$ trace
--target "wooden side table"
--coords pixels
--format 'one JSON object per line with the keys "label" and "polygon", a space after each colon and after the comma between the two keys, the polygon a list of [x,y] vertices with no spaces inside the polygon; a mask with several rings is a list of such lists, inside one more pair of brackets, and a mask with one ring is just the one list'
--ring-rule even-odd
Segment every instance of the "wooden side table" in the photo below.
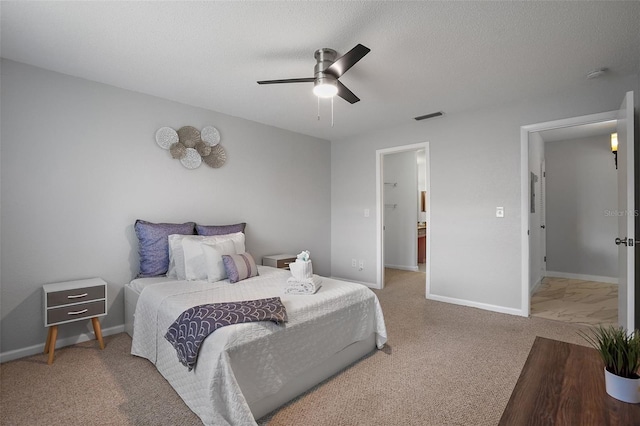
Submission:
{"label": "wooden side table", "polygon": [[537,336],[498,426],[530,426],[547,425],[552,426],[593,425],[604,426],[640,424],[640,404],[629,404],[617,400],[605,393],[604,366],[596,350],[591,348],[544,338]]}
{"label": "wooden side table", "polygon": [[93,278],[82,280],[47,284],[43,286],[44,314],[45,327],[48,327],[48,335],[44,350],[44,354],[49,353],[48,364],[53,364],[57,335],[57,329],[58,325],[91,318],[95,335],[101,349],[105,349],[102,334],[98,318],[107,314],[107,289],[106,282],[99,278]]}
{"label": "wooden side table", "polygon": [[262,266],[268,266],[285,269],[289,269],[289,264],[296,261],[297,256],[288,254],[278,254],[274,255],[264,256],[262,259]]}

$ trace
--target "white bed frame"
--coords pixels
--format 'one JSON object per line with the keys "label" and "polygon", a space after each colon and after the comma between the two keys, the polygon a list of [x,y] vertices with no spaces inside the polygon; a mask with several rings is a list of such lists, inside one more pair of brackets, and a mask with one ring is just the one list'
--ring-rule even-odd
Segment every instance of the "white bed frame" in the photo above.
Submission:
{"label": "white bed frame", "polygon": [[[276,393],[248,404],[255,419],[261,418],[318,384],[375,350],[375,331],[365,340],[351,344],[319,365],[305,372],[286,384]],[[124,287],[125,305],[125,331],[133,337],[133,318],[139,294],[128,285]],[[238,378],[238,384],[241,390],[247,385]]]}

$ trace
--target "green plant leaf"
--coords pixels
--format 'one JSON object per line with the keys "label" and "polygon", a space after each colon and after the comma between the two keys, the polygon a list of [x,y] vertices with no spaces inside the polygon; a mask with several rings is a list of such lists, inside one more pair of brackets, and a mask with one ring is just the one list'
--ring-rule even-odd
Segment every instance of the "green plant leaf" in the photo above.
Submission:
{"label": "green plant leaf", "polygon": [[607,370],[616,375],[627,378],[633,378],[637,377],[640,366],[640,331],[638,330],[629,333],[622,327],[616,327],[612,326],[606,327],[599,326],[591,328],[589,332],[579,331],[578,334],[582,337],[593,347],[598,351],[604,363]]}

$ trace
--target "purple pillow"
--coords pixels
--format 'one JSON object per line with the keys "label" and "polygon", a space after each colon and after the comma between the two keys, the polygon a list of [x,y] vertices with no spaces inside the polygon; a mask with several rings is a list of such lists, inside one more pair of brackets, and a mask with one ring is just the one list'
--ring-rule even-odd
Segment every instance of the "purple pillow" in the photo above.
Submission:
{"label": "purple pillow", "polygon": [[137,219],[134,226],[139,242],[140,267],[138,277],[150,277],[163,275],[167,273],[169,264],[169,257],[168,236],[172,234],[195,235],[195,222],[189,222],[181,224],[163,223],[153,223]]}
{"label": "purple pillow", "polygon": [[257,276],[258,272],[256,264],[252,256],[247,252],[243,253],[230,255],[223,255],[222,260],[230,283],[234,283],[252,277]]}
{"label": "purple pillow", "polygon": [[207,236],[225,235],[240,232],[244,233],[246,223],[239,223],[237,224],[216,226],[216,225],[209,226],[196,224],[196,231],[198,235]]}

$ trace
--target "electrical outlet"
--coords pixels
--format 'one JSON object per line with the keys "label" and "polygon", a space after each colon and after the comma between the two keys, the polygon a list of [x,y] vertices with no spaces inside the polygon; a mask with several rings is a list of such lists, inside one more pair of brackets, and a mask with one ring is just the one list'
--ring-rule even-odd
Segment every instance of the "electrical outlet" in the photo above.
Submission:
{"label": "electrical outlet", "polygon": [[365,261],[361,260],[359,262],[359,269],[361,272],[364,268],[364,262]]}
{"label": "electrical outlet", "polygon": [[504,207],[496,207],[496,217],[501,218],[503,218],[505,216]]}
{"label": "electrical outlet", "polygon": [[357,267],[357,261],[356,259],[352,259],[351,265],[354,269],[355,268]]}

